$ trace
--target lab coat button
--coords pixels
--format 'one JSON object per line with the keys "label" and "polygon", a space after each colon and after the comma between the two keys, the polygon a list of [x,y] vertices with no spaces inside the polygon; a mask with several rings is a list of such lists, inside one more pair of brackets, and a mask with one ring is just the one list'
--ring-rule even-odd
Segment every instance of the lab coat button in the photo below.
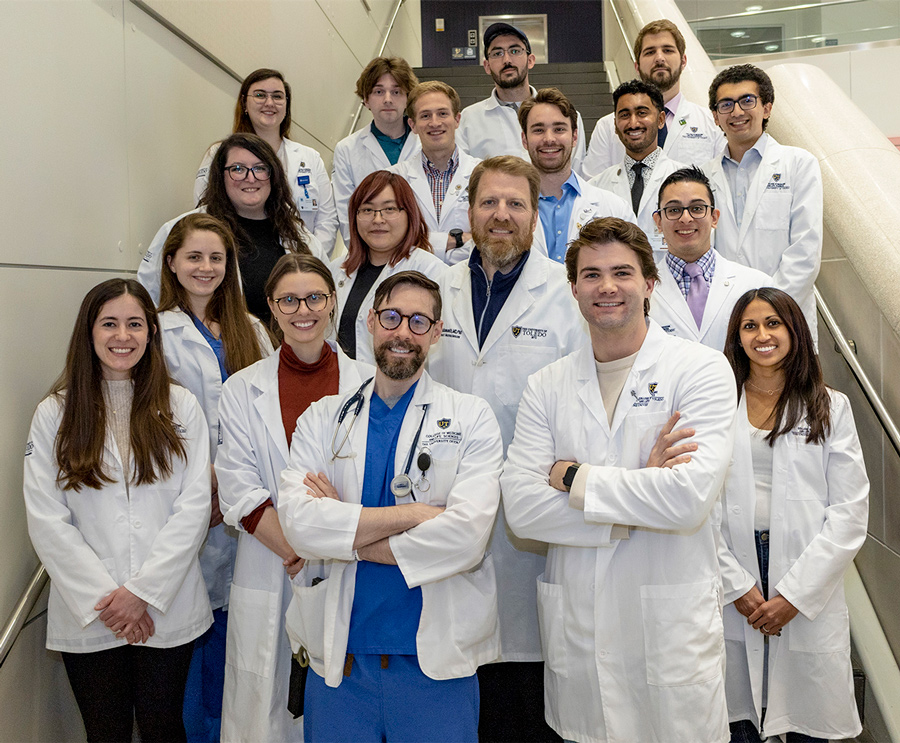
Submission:
{"label": "lab coat button", "polygon": [[604,659],[607,657],[608,653],[606,650],[599,650],[598,653],[599,658]]}
{"label": "lab coat button", "polygon": [[610,464],[614,464],[617,460],[617,454],[613,453],[609,455],[608,460]]}
{"label": "lab coat button", "polygon": [[134,528],[139,529],[142,527],[142,522],[138,520],[135,520],[133,526],[134,524]]}

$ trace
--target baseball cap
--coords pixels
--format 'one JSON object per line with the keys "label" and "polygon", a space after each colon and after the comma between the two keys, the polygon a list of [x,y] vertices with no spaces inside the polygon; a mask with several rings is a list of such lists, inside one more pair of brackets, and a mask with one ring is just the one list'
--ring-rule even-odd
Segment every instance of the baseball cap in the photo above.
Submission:
{"label": "baseball cap", "polygon": [[528,53],[532,53],[530,43],[526,35],[520,30],[509,24],[501,22],[497,22],[488,27],[485,31],[484,36],[484,53],[486,57],[491,43],[496,37],[504,35],[511,35],[520,39],[524,44]]}

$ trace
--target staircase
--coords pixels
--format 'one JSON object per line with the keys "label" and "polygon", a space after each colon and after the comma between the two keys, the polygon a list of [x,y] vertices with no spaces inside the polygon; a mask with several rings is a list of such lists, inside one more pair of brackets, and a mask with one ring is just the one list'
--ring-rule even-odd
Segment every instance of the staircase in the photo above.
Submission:
{"label": "staircase", "polygon": [[[552,64],[535,65],[529,75],[529,82],[534,88],[557,87],[570,99],[582,116],[585,128],[581,136],[589,138],[598,119],[613,111],[612,95],[607,74],[603,63]],[[460,96],[463,108],[489,96],[493,86],[491,79],[479,64],[450,67],[418,68],[415,72],[420,81],[440,80],[453,87]]]}

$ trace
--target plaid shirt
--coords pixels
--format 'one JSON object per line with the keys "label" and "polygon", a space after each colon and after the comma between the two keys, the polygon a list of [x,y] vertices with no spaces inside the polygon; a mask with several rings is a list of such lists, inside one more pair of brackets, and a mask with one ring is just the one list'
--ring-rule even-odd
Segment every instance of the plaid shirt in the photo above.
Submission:
{"label": "plaid shirt", "polygon": [[457,170],[459,162],[458,148],[456,148],[449,161],[447,171],[442,171],[436,168],[423,151],[421,156],[424,171],[427,177],[431,191],[437,219],[440,220],[442,204],[450,184]]}
{"label": "plaid shirt", "polygon": [[[666,262],[669,270],[681,290],[683,295],[687,297],[690,288],[691,278],[684,270],[687,263],[670,252],[666,252]],[[711,285],[715,269],[715,253],[711,247],[704,255],[699,258],[696,262],[702,269],[702,274],[708,285]]]}

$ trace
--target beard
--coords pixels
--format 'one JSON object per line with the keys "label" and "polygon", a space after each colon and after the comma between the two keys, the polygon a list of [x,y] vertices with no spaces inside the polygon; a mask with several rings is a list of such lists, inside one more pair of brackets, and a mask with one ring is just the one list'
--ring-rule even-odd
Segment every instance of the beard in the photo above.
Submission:
{"label": "beard", "polygon": [[[473,239],[483,259],[501,272],[514,263],[532,246],[533,234],[518,227],[512,223],[508,223],[492,220],[485,226],[472,227]],[[511,230],[512,234],[508,237],[495,237],[489,231],[493,226]]]}
{"label": "beard", "polygon": [[533,153],[529,152],[531,161],[535,168],[543,175],[555,174],[565,170],[570,166],[571,162],[573,148],[569,148],[560,159],[556,166],[541,163],[537,156],[537,152]]}
{"label": "beard", "polygon": [[[660,68],[651,71],[649,75],[640,74],[641,79],[646,83],[650,83],[654,84],[664,93],[671,89],[679,80],[682,72],[680,66],[673,71]],[[656,73],[657,77],[653,77]],[[658,73],[665,73],[661,75]]]}
{"label": "beard", "polygon": [[[425,363],[426,355],[426,349],[409,341],[397,340],[386,342],[374,349],[376,364],[379,370],[392,380],[399,381],[411,378]],[[388,353],[390,348],[397,348],[412,351],[408,357],[394,358],[389,357]]]}
{"label": "beard", "polygon": [[[497,87],[504,89],[513,89],[518,87],[527,80],[528,74],[527,67],[521,70],[519,70],[513,66],[509,66],[502,68],[499,74],[491,73],[492,78]],[[502,77],[503,73],[508,69],[512,69],[516,70],[518,74],[513,78],[506,79]]]}

